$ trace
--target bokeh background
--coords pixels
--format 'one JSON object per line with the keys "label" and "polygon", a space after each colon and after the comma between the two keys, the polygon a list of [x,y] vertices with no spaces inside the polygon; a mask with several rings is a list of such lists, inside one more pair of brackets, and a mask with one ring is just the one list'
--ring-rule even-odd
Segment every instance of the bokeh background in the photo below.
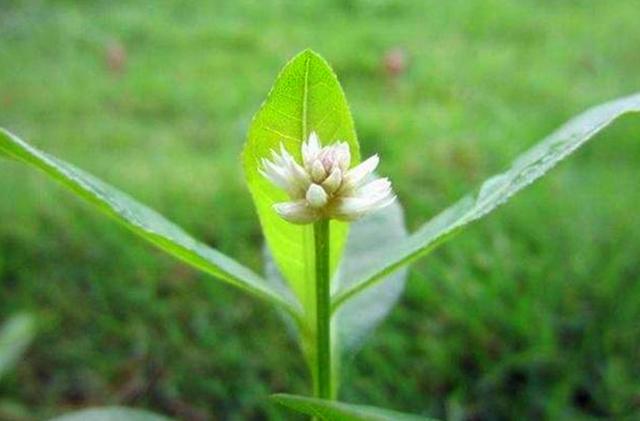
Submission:
{"label": "bokeh background", "polygon": [[[505,168],[514,157],[577,112],[602,101],[640,90],[640,8],[636,0],[408,1],[375,0],[289,1],[0,1],[0,124],[44,149],[94,173],[151,205],[203,240],[260,271],[262,237],[238,160],[248,125],[283,64],[298,51],[310,46],[333,64],[348,96],[364,153],[383,156],[381,172],[390,176],[405,208],[408,226],[412,230],[490,175]],[[413,266],[403,301],[346,370],[342,399],[454,420],[635,418],[640,412],[640,119],[629,116],[499,211]],[[263,304],[160,253],[39,174],[14,163],[0,161],[0,318],[26,309],[38,318],[38,335],[23,360],[0,385],[0,419],[36,420],[84,406],[114,404],[145,407],[186,420],[296,419],[265,399],[272,392],[308,393],[307,376],[302,359],[275,312]]]}

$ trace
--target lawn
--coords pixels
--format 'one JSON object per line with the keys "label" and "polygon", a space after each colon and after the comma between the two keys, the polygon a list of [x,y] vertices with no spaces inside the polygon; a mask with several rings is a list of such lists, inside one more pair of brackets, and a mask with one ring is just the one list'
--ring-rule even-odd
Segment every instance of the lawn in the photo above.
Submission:
{"label": "lawn", "polygon": [[[239,156],[249,124],[282,65],[302,48],[312,47],[334,66],[351,106],[364,155],[381,154],[381,173],[390,176],[405,210],[408,228],[415,229],[573,115],[597,103],[640,90],[640,11],[636,1],[390,1],[386,0],[171,2],[4,1],[0,5],[0,125],[136,196],[210,244],[261,272],[261,231],[243,176]],[[341,399],[453,420],[632,418],[640,412],[640,223],[640,118],[629,116],[494,215],[460,235],[412,267],[406,293],[396,309],[347,368]],[[38,318],[38,335],[21,364],[0,384],[0,419],[35,420],[89,405],[118,404],[149,408],[182,419],[295,419],[268,401],[270,392],[309,393],[306,369],[295,343],[271,308],[160,253],[42,176],[14,163],[0,160],[0,318],[27,309]],[[391,51],[399,51],[405,62],[397,75],[383,65]]]}

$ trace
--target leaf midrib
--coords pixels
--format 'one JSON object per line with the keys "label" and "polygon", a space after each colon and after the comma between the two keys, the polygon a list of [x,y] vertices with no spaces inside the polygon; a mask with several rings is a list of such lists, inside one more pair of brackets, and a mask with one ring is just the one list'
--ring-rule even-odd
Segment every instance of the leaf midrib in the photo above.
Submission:
{"label": "leaf midrib", "polygon": [[[302,242],[305,253],[304,266],[305,278],[309,281],[305,290],[305,298],[304,309],[310,311],[305,315],[311,326],[315,326],[315,272],[315,249],[312,231],[309,226],[305,226],[302,230]],[[303,91],[302,96],[301,136],[301,143],[303,143],[308,135],[308,100],[309,86],[308,82],[309,76],[309,70],[311,57],[308,53],[305,58]]]}

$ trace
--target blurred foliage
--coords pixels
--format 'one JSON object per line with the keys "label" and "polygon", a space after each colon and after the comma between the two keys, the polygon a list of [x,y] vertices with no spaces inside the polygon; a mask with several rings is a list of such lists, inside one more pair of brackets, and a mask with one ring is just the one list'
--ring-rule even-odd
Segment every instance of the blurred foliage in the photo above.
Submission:
{"label": "blurred foliage", "polygon": [[19,361],[26,348],[32,340],[35,332],[35,322],[29,314],[23,313],[14,315],[0,326],[0,380],[6,372],[12,369]]}
{"label": "blurred foliage", "polygon": [[[260,270],[261,233],[240,169],[239,155],[250,120],[282,64],[297,51],[312,46],[331,62],[342,81],[353,112],[364,156],[377,151],[384,157],[380,171],[393,179],[413,229],[571,116],[591,105],[640,89],[640,37],[637,2],[464,0],[399,2],[386,0],[171,2],[2,1],[0,10],[0,124],[142,199],[207,242]],[[504,209],[413,267],[405,298],[347,371],[342,399],[454,420],[618,418],[640,413],[640,221],[636,215],[640,196],[640,118],[627,118]],[[0,162],[0,320],[23,308],[39,317],[39,334],[21,366],[4,377],[0,393],[30,409],[23,419],[39,419],[91,404],[136,405],[185,419],[280,419],[289,415],[265,399],[272,392],[308,393],[305,366],[275,313],[248,296],[210,280],[144,244],[49,181],[12,163]]]}

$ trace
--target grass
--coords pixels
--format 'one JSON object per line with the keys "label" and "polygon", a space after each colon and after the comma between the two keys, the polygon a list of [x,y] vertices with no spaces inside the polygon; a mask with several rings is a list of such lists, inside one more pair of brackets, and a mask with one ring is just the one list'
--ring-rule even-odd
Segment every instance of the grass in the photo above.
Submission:
{"label": "grass", "polygon": [[[413,2],[338,0],[327,2],[167,2],[5,2],[0,15],[0,125],[126,190],[208,242],[260,271],[261,232],[240,169],[239,156],[247,127],[283,62],[306,46],[319,51],[334,65],[350,101],[364,154],[379,152],[383,158],[381,172],[392,177],[412,230],[491,174],[504,168],[514,156],[589,105],[639,90],[640,29],[635,1],[487,1]],[[349,367],[341,393],[345,401],[382,406],[454,420],[631,418],[640,411],[640,265],[639,183],[640,118],[627,118],[503,209],[415,265],[403,301]],[[39,175],[7,162],[0,163],[0,317],[28,309],[38,317],[39,333],[25,360],[0,386],[0,419],[39,419],[81,406],[114,403],[146,407],[185,419],[282,419],[290,416],[264,399],[271,392],[308,393],[306,372],[295,345],[272,310],[237,291],[197,273],[143,243]],[[396,78],[388,75],[381,64],[385,52],[402,47],[408,59],[406,70]],[[115,63],[122,47],[125,59],[119,72]]]}

